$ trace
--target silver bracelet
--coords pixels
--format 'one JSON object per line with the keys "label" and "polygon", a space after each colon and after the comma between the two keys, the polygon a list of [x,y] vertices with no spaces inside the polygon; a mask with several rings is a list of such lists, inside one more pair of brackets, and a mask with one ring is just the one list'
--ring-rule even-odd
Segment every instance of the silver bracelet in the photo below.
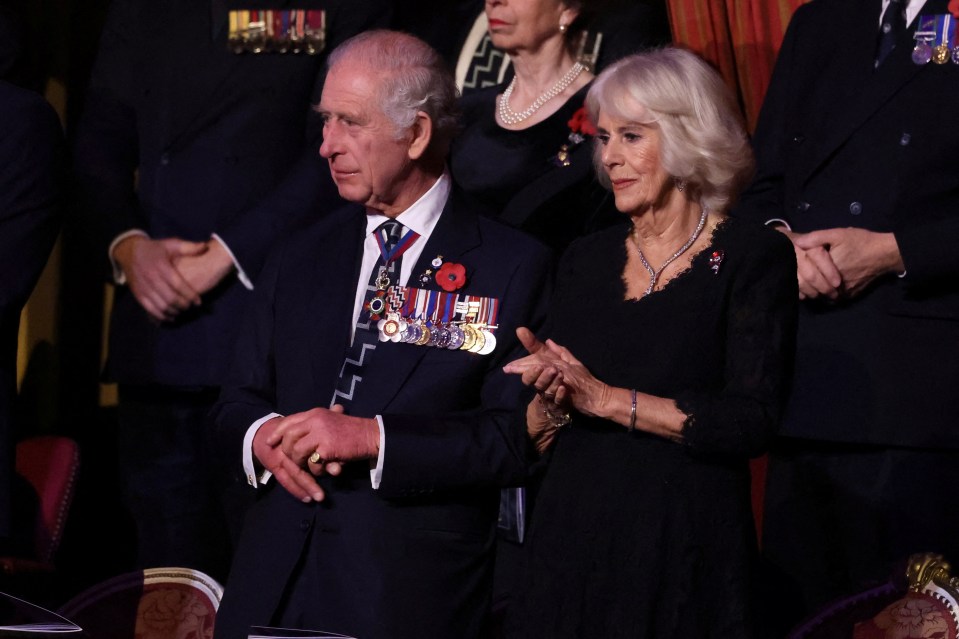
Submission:
{"label": "silver bracelet", "polygon": [[628,429],[629,432],[633,432],[635,429],[636,418],[637,400],[637,393],[636,389],[631,389],[631,408],[630,421]]}

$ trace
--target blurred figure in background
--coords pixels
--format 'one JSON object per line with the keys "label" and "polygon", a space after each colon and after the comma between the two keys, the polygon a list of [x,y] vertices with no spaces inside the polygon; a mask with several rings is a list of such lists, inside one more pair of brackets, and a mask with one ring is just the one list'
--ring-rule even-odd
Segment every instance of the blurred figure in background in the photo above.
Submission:
{"label": "blurred figure in background", "polygon": [[[304,150],[311,91],[325,56],[319,55],[233,50],[227,42],[243,3],[181,1],[113,0],[76,137],[75,166],[80,200],[117,285],[110,327],[108,378],[119,383],[119,448],[122,488],[138,529],[139,566],[186,565],[224,579],[229,559],[229,545],[215,481],[216,463],[206,444],[206,415],[223,380],[236,329],[266,251],[294,220],[271,209],[269,195]],[[327,49],[354,33],[389,19],[388,2],[329,0],[292,16],[322,26]],[[229,506],[235,530],[244,511],[242,498]]]}
{"label": "blurred figure in background", "polygon": [[931,551],[959,561],[959,503],[947,495],[959,482],[959,253],[954,249],[959,232],[959,130],[954,123],[959,104],[959,68],[944,45],[956,20],[954,3],[943,0],[818,0],[799,7],[789,25],[754,136],[758,165],[757,178],[737,206],[735,214],[776,226],[794,243],[801,299],[795,381],[781,434],[771,452],[764,514],[763,551],[773,569],[775,617],[788,626],[828,601],[888,578],[896,563],[913,553]]}
{"label": "blurred figure in background", "polygon": [[15,450],[19,432],[16,418],[18,333],[22,309],[34,287],[49,256],[60,226],[60,198],[64,153],[60,123],[54,111],[41,96],[0,79],[0,552],[31,556],[33,549],[32,522],[14,521],[13,507]]}

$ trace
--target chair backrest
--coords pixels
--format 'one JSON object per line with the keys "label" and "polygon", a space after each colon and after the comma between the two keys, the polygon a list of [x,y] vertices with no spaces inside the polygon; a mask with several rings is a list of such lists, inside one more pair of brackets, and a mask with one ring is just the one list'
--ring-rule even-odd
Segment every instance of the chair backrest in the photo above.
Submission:
{"label": "chair backrest", "polygon": [[942,556],[927,553],[910,557],[907,573],[909,582],[908,591],[903,596],[887,606],[875,616],[856,625],[853,634],[853,639],[885,639],[903,636],[936,639],[959,639],[959,579],[951,577],[949,564],[944,561]]}
{"label": "chair backrest", "polygon": [[940,555],[923,553],[910,556],[905,569],[892,576],[888,582],[829,604],[790,632],[787,639],[899,639],[904,638],[959,639],[959,579],[951,577],[949,564]]}
{"label": "chair backrest", "polygon": [[88,639],[184,639],[198,637],[211,637],[223,589],[215,580],[202,572],[186,568],[171,567],[147,569],[114,577],[79,594],[61,608],[59,614],[80,626]]}
{"label": "chair backrest", "polygon": [[73,496],[80,463],[78,445],[70,438],[59,436],[37,436],[18,442],[16,452],[16,471],[31,485],[37,496],[38,504],[35,538],[36,560],[47,564],[51,562],[62,538],[64,526]]}

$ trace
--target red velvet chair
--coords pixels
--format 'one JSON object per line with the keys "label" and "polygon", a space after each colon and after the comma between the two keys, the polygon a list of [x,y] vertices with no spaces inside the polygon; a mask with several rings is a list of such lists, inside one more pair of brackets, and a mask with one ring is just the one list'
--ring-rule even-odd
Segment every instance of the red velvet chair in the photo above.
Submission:
{"label": "red velvet chair", "polygon": [[21,441],[16,448],[16,469],[18,474],[26,480],[34,494],[36,506],[36,517],[34,525],[33,551],[31,556],[0,557],[0,570],[7,575],[52,572],[54,556],[61,542],[65,523],[73,496],[79,468],[79,447],[71,438],[57,436],[38,436]]}

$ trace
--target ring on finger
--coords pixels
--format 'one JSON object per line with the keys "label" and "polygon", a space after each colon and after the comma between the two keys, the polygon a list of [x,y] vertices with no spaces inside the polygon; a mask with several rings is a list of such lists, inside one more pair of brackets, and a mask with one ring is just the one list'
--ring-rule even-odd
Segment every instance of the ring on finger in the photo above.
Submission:
{"label": "ring on finger", "polygon": [[318,451],[314,451],[309,458],[309,462],[316,464],[320,464],[324,462]]}

